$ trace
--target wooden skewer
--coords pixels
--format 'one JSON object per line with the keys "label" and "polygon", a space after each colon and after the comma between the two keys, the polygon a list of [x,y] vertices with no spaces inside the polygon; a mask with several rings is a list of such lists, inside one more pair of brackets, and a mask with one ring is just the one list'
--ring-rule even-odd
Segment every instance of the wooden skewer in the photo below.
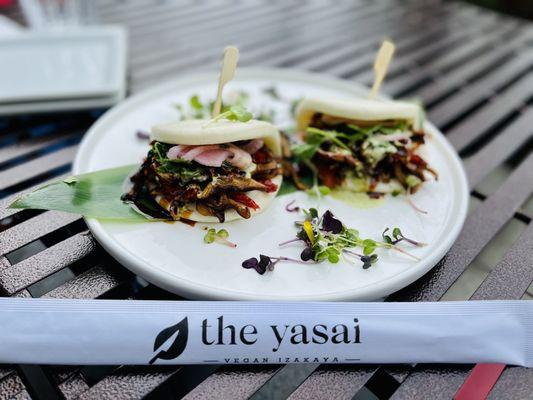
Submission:
{"label": "wooden skewer", "polygon": [[374,99],[377,95],[381,85],[384,79],[395,50],[395,46],[391,41],[385,40],[382,44],[377,54],[374,64],[374,74],[375,72],[374,82],[371,91],[369,95],[369,99]]}
{"label": "wooden skewer", "polygon": [[223,61],[220,75],[219,80],[216,100],[213,109],[212,118],[216,117],[220,114],[222,102],[222,93],[224,85],[233,79],[237,65],[238,60],[239,56],[239,52],[237,48],[231,46],[225,48],[224,51]]}

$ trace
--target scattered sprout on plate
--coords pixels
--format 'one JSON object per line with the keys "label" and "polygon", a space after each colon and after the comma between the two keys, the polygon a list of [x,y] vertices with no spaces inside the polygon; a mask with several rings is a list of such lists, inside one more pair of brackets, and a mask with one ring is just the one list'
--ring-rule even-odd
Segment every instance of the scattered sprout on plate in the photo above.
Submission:
{"label": "scattered sprout on plate", "polygon": [[205,244],[210,244],[216,242],[226,245],[233,248],[237,247],[236,244],[228,240],[229,234],[227,230],[223,229],[216,231],[217,229],[204,227],[203,229],[207,231],[203,239]]}
{"label": "scattered sprout on plate", "polygon": [[361,261],[363,269],[368,269],[378,261],[377,248],[395,250],[417,260],[420,259],[396,245],[403,241],[417,247],[426,245],[404,236],[399,228],[393,228],[391,235],[387,234],[391,228],[386,229],[382,234],[383,242],[361,237],[358,230],[346,227],[329,209],[320,216],[317,209],[312,208],[303,211],[306,218],[302,221],[297,221],[298,232],[294,238],[279,244],[280,248],[291,243],[302,242],[305,246],[300,255],[300,260],[296,260],[285,257],[272,257],[261,255],[258,259],[254,257],[246,260],[241,264],[246,269],[254,268],[259,274],[263,274],[268,270],[272,270],[275,264],[281,261],[289,261],[302,263],[319,263],[325,261],[335,264],[342,258],[348,261],[355,258]]}
{"label": "scattered sprout on plate", "polygon": [[295,206],[294,204],[296,201],[297,200],[292,200],[292,201],[288,203],[285,207],[285,210],[288,212],[297,212],[301,209],[300,208],[299,206]]}
{"label": "scattered sprout on plate", "polygon": [[268,256],[261,254],[258,259],[254,257],[250,258],[242,262],[242,267],[246,269],[254,269],[258,274],[263,275],[267,271],[273,271],[276,264],[281,261],[289,261],[299,263],[304,263],[306,262],[282,256],[278,257],[274,257]]}

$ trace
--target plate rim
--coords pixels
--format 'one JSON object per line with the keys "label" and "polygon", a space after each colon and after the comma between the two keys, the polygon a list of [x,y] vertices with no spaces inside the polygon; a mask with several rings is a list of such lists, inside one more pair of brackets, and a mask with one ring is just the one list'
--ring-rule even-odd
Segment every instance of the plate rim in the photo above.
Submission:
{"label": "plate rim", "polygon": [[[432,253],[424,258],[425,267],[409,268],[393,276],[360,288],[317,295],[278,296],[239,292],[198,283],[172,275],[155,265],[144,266],[144,262],[113,239],[97,219],[85,218],[87,225],[99,243],[117,260],[125,267],[155,285],[189,299],[239,300],[308,301],[344,301],[348,300],[363,301],[384,297],[401,289],[412,283],[434,268],[454,244],[462,229],[467,215],[470,191],[464,167],[457,153],[445,136],[430,122],[426,120],[425,126],[453,162],[451,166],[454,185],[456,191],[453,201],[452,209],[457,208],[455,222],[443,241],[436,247]],[[131,108],[147,100],[161,92],[167,92],[169,86],[191,85],[191,81],[203,81],[216,77],[217,70],[205,70],[182,75],[177,78],[166,81],[135,94],[106,112],[94,123],[84,136],[78,148],[73,165],[73,174],[88,172],[83,167],[84,157],[94,137],[108,124],[119,118]],[[238,72],[238,78],[251,79],[280,79],[301,81],[307,83],[316,82],[332,89],[337,88],[357,94],[362,94],[365,89],[362,85],[335,77],[296,69],[270,68],[241,68]]]}

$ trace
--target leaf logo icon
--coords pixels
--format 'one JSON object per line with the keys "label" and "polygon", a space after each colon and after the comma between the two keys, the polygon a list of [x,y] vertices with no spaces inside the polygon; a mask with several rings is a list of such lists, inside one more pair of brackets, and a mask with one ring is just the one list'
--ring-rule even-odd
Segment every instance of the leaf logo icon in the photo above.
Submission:
{"label": "leaf logo icon", "polygon": [[150,360],[149,365],[153,364],[157,359],[170,360],[177,358],[185,349],[188,341],[188,320],[186,316],[181,321],[174,325],[164,329],[156,336],[154,343],[154,352],[158,350],[163,344],[167,343],[176,332],[178,332],[174,340],[166,350],[161,350]]}

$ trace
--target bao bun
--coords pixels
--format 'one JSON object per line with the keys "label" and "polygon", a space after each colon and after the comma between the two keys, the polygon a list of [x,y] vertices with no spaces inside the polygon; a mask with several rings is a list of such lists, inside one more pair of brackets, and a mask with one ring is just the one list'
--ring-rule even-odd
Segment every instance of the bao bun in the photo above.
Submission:
{"label": "bao bun", "polygon": [[[169,144],[196,145],[220,144],[253,139],[263,139],[265,144],[272,152],[275,157],[281,157],[281,141],[278,129],[271,124],[263,121],[253,120],[246,122],[238,122],[223,120],[212,122],[208,120],[186,120],[178,122],[152,126],[151,139]],[[269,193],[256,190],[245,192],[259,206],[258,210],[250,209],[251,217],[265,210],[276,196],[282,182],[281,174],[271,180],[279,187],[277,191]],[[204,216],[197,211],[194,203],[187,206],[192,212],[186,219],[199,222],[219,222],[215,216]],[[225,222],[243,219],[234,209],[225,210]],[[167,202],[161,202],[159,197],[155,199],[159,204],[168,210],[169,206]]]}
{"label": "bao bun", "polygon": [[170,144],[195,145],[200,145],[219,144],[252,139],[263,139],[266,145],[272,150],[273,154],[277,157],[281,156],[280,134],[277,128],[268,122],[255,120],[251,120],[247,122],[237,122],[225,120],[221,120],[213,122],[206,120],[185,120],[179,122],[156,125],[152,127],[150,139]]}
{"label": "bao bun", "polygon": [[422,115],[421,108],[417,105],[413,103],[398,101],[358,99],[349,100],[305,98],[299,106],[297,112],[297,126],[298,130],[305,130],[309,124],[314,114],[319,113],[326,115],[350,120],[376,122],[387,120],[404,120],[408,122],[414,130],[420,130],[422,123]]}

